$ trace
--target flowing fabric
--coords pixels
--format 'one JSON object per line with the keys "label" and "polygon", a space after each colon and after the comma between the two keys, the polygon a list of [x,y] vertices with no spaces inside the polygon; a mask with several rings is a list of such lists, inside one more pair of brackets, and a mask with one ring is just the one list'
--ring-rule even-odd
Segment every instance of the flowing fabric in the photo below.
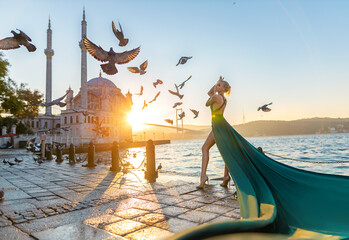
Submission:
{"label": "flowing fabric", "polygon": [[[315,239],[337,239],[349,237],[349,177],[336,175],[317,173],[294,168],[276,161],[261,153],[230,126],[222,115],[213,115],[212,126],[215,142],[232,177],[236,187],[240,208],[241,220],[202,225],[191,229],[186,230],[173,236],[173,239],[201,239],[224,234],[253,232],[272,233],[280,239],[282,235],[286,239],[306,238]],[[297,234],[301,231],[306,235]],[[228,239],[234,239],[232,234]]]}

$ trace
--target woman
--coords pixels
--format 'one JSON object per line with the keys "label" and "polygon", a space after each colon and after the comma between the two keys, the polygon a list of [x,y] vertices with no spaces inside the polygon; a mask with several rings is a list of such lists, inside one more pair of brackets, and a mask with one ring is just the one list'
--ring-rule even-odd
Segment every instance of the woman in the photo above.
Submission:
{"label": "woman", "polygon": [[[229,95],[231,87],[228,82],[224,81],[224,78],[220,77],[218,81],[211,89],[208,93],[210,97],[206,103],[206,107],[210,106],[212,114],[212,118],[219,117],[217,116],[222,116],[226,106],[226,99],[223,94]],[[202,147],[202,167],[201,172],[200,185],[196,187],[199,189],[203,189],[206,182],[208,182],[208,177],[206,176],[206,172],[209,159],[209,150],[215,143],[213,132],[211,131]],[[230,180],[230,178],[227,167],[225,166],[223,181],[220,185],[223,187],[227,186]]]}

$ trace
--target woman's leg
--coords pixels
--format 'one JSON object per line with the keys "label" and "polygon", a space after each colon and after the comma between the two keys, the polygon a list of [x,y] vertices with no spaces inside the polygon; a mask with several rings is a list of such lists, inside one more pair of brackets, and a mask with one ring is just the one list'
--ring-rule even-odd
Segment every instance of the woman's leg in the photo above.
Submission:
{"label": "woman's leg", "polygon": [[208,136],[205,142],[202,147],[202,162],[201,177],[201,181],[200,186],[203,186],[205,182],[202,182],[206,180],[206,172],[208,164],[209,158],[209,151],[211,147],[215,144],[214,135],[213,137],[213,132],[211,131]]}

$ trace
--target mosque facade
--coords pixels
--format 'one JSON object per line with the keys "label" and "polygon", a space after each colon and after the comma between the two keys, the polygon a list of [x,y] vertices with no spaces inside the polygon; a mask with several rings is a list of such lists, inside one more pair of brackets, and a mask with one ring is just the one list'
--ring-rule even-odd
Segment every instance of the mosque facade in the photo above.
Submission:
{"label": "mosque facade", "polygon": [[[61,115],[52,115],[51,107],[46,107],[44,115],[38,115],[35,119],[28,121],[34,132],[50,130],[53,132],[59,132],[60,139],[68,139],[72,142],[78,144],[90,142],[92,140],[99,142],[113,142],[111,141],[127,142],[132,141],[132,128],[127,119],[128,115],[132,109],[132,94],[129,92],[124,95],[121,90],[111,80],[102,77],[101,72],[98,77],[88,80],[87,82],[87,52],[82,42],[83,39],[86,35],[86,29],[85,10],[83,11],[82,30],[82,38],[79,44],[81,51],[81,89],[75,96],[74,91],[69,88],[66,93],[65,104],[66,102],[65,110],[61,110]],[[46,68],[46,102],[52,101],[52,58],[54,54],[52,47],[52,33],[50,19],[47,34],[47,46],[45,53],[47,61]]]}

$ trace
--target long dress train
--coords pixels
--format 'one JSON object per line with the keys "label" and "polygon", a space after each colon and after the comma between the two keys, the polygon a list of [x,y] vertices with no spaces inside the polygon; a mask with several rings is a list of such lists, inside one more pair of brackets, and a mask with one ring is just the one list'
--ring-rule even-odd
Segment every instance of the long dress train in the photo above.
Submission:
{"label": "long dress train", "polygon": [[282,234],[286,240],[290,235],[292,239],[297,238],[297,232],[302,231],[308,233],[307,238],[315,239],[332,236],[349,237],[349,177],[336,175],[317,173],[294,168],[276,161],[261,153],[238,133],[233,128],[221,115],[213,115],[212,126],[215,142],[234,181],[237,191],[240,208],[241,220],[224,222],[204,225],[185,230],[174,235],[172,239],[201,239],[224,234],[251,232]]}

